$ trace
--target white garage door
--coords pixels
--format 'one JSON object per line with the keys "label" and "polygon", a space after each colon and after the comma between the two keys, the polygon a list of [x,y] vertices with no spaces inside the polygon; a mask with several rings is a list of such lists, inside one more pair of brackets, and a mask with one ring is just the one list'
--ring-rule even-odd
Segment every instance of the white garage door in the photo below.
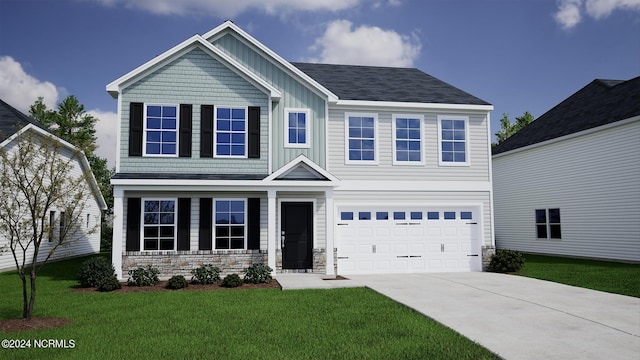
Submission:
{"label": "white garage door", "polygon": [[405,273],[476,271],[481,269],[479,227],[477,219],[478,211],[471,209],[433,209],[411,208],[395,209],[373,208],[340,208],[338,212],[337,235],[337,262],[339,274]]}

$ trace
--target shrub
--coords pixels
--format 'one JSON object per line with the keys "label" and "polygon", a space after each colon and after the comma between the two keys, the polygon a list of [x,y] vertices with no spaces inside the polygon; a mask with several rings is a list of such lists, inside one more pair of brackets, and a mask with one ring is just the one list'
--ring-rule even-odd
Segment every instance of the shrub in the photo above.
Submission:
{"label": "shrub", "polygon": [[106,258],[101,256],[93,257],[83,262],[76,276],[81,287],[98,287],[106,279],[114,275],[115,271],[114,267],[110,261]]}
{"label": "shrub", "polygon": [[191,278],[192,283],[197,284],[201,284],[205,285],[210,284],[214,284],[220,281],[220,272],[221,272],[220,268],[214,266],[210,264],[206,264],[190,271],[193,275],[192,280]]}
{"label": "shrub", "polygon": [[188,286],[188,283],[184,276],[180,275],[175,275],[170,278],[167,283],[166,287],[170,289],[179,289],[184,288]]}
{"label": "shrub", "polygon": [[159,270],[155,268],[152,268],[150,264],[147,268],[139,267],[137,269],[128,271],[129,276],[130,276],[127,282],[129,286],[152,286],[156,285],[159,281],[158,274],[159,274]]}
{"label": "shrub", "polygon": [[524,264],[525,260],[523,256],[519,251],[513,250],[503,250],[499,249],[493,256],[489,265],[488,270],[494,272],[500,272],[504,273],[509,272],[516,272],[520,270]]}
{"label": "shrub", "polygon": [[252,283],[256,284],[263,283],[269,283],[272,279],[271,275],[272,269],[268,266],[261,263],[257,263],[244,270],[246,274],[245,273],[244,282],[247,283]]}
{"label": "shrub", "polygon": [[116,276],[114,276],[116,275],[105,278],[98,287],[98,290],[102,292],[109,292],[121,288],[121,284],[118,280]]}
{"label": "shrub", "polygon": [[223,280],[221,284],[221,286],[225,287],[229,287],[229,288],[241,286],[243,282],[239,276],[239,275],[235,274],[231,274],[226,276]]}

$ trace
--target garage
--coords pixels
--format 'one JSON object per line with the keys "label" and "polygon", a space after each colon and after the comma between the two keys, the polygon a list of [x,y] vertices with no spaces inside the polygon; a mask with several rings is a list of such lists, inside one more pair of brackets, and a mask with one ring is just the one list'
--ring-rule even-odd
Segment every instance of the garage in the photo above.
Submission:
{"label": "garage", "polygon": [[446,272],[478,271],[481,269],[481,256],[479,214],[479,208],[420,208],[372,208],[343,207],[338,209],[336,230],[337,238],[337,272],[342,275],[355,274]]}

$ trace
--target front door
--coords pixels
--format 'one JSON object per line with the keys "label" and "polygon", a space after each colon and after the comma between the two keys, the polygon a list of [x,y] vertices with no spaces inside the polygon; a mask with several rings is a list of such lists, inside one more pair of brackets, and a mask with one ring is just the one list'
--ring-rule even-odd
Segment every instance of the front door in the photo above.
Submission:
{"label": "front door", "polygon": [[281,215],[282,213],[281,229],[282,265],[283,269],[312,269],[313,226],[313,203],[309,202],[283,202],[281,205]]}

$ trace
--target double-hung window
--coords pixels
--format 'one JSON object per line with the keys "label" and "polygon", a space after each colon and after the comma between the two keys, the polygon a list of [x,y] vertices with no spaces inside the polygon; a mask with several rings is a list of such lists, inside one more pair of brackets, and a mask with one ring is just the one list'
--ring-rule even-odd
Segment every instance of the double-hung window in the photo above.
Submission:
{"label": "double-hung window", "polygon": [[215,157],[247,157],[247,108],[239,107],[216,107],[215,112]]}
{"label": "double-hung window", "polygon": [[295,147],[306,148],[310,147],[310,109],[285,109],[285,147]]}
{"label": "double-hung window", "polygon": [[152,156],[177,156],[177,135],[178,123],[177,106],[173,105],[147,105],[145,109],[146,113],[145,118],[145,126],[144,130],[145,134],[144,140],[145,155]]}
{"label": "double-hung window", "polygon": [[246,211],[246,200],[226,200],[215,200],[214,210],[215,230],[215,249],[246,249]]}
{"label": "double-hung window", "polygon": [[440,165],[469,165],[468,136],[467,132],[468,124],[468,117],[454,116],[438,116],[439,130],[440,156]]}
{"label": "double-hung window", "polygon": [[423,116],[419,115],[393,115],[392,125],[394,137],[393,148],[394,155],[393,160],[393,164],[423,164],[422,149],[422,132],[421,128]]}
{"label": "double-hung window", "polygon": [[536,229],[536,235],[538,239],[561,239],[561,231],[560,208],[551,208],[547,209],[535,209]]}
{"label": "double-hung window", "polygon": [[377,164],[377,159],[376,131],[377,114],[351,114],[347,113],[345,122],[346,138],[346,163],[368,163]]}
{"label": "double-hung window", "polygon": [[176,199],[152,199],[143,201],[143,251],[154,250],[174,250],[175,246],[176,232],[177,228],[176,223]]}

